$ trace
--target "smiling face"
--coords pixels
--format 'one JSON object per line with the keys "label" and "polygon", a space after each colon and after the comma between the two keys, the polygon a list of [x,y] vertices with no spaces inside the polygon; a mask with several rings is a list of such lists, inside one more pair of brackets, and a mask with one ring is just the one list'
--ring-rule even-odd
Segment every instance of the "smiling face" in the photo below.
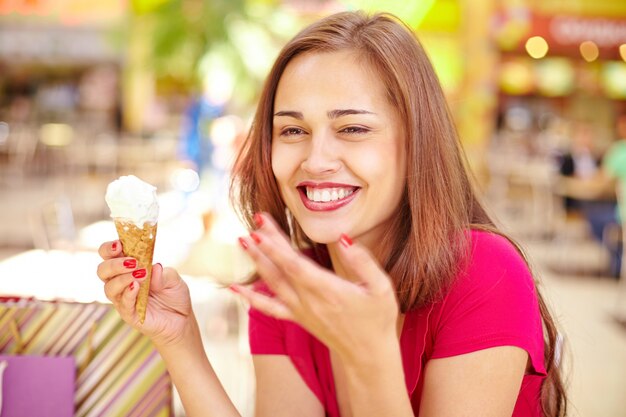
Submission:
{"label": "smiling face", "polygon": [[398,113],[387,100],[385,86],[373,68],[351,50],[325,53],[306,53],[295,58],[289,63],[280,79],[275,97],[272,139],[272,168],[283,199],[306,235],[316,243],[335,243],[343,232],[372,248],[379,241],[387,222],[395,212],[401,200],[406,180],[405,141]]}

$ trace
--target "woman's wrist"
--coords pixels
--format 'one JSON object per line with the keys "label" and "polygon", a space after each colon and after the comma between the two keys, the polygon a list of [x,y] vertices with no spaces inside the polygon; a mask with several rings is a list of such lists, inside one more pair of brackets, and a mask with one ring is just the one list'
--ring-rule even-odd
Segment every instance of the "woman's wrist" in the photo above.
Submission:
{"label": "woman's wrist", "polygon": [[376,344],[365,346],[354,347],[344,354],[338,353],[343,365],[347,372],[352,372],[356,374],[369,375],[387,369],[390,362],[398,362],[401,367],[402,362],[399,342],[396,336],[391,336],[384,338],[379,338]]}
{"label": "woman's wrist", "polygon": [[342,363],[353,415],[370,416],[390,415],[399,416],[413,416],[409,396],[405,388],[405,379],[400,346],[398,339],[394,338],[386,343],[382,343],[368,353],[358,358],[354,357]]}
{"label": "woman's wrist", "polygon": [[192,348],[202,347],[202,342],[199,327],[195,316],[192,311],[186,321],[180,334],[174,337],[166,338],[156,337],[152,338],[153,343],[158,351],[162,354],[166,352],[173,351],[188,350]]}

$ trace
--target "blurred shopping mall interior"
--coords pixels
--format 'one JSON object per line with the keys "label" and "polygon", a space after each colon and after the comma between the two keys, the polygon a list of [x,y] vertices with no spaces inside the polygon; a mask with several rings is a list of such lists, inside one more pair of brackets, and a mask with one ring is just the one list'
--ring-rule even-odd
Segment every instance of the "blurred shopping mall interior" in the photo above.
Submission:
{"label": "blurred shopping mall interior", "polygon": [[[233,157],[246,136],[262,83],[281,45],[308,22],[334,11],[360,9],[391,12],[404,19],[417,34],[431,58],[444,89],[479,190],[499,226],[525,247],[563,335],[562,365],[566,370],[573,417],[626,417],[626,266],[622,263],[626,233],[617,216],[619,204],[626,213],[626,196],[620,201],[619,184],[626,184],[626,167],[607,168],[604,157],[619,139],[626,140],[626,2],[617,0],[426,0],[415,1],[351,0],[0,0],[0,354],[73,354],[80,366],[76,379],[75,415],[185,415],[169,384],[160,392],[156,380],[136,384],[137,399],[164,392],[160,408],[127,410],[115,403],[136,385],[103,385],[104,375],[89,388],[89,373],[113,374],[92,365],[100,350],[90,348],[105,329],[104,319],[89,307],[107,302],[96,274],[98,244],[117,237],[103,197],[108,183],[121,175],[133,174],[157,186],[161,207],[155,261],[178,268],[190,284],[210,358],[243,415],[252,415],[253,381],[247,342],[245,307],[223,285],[246,278],[252,268],[235,241],[246,232],[228,201],[228,180]],[[42,305],[58,310],[65,303],[81,311],[67,315],[71,330],[43,314]],[[59,342],[45,349],[35,342],[35,321]],[[138,388],[153,384],[149,392]]]}

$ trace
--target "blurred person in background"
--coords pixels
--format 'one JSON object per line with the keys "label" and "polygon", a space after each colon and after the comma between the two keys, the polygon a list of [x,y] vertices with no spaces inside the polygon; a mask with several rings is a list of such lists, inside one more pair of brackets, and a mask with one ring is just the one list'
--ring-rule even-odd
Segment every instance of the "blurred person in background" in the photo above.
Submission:
{"label": "blurred person in background", "polygon": [[[408,28],[392,16],[345,12],[324,18],[300,32],[282,49],[265,84],[252,128],[235,164],[232,194],[251,233],[239,241],[258,268],[253,285],[230,286],[250,303],[249,335],[256,376],[256,415],[261,416],[541,416],[565,416],[565,394],[557,364],[557,331],[521,250],[494,225],[479,202],[467,172],[464,157],[440,84],[424,50]],[[120,241],[102,243],[99,252],[104,260],[97,269],[107,295],[124,320],[151,338],[163,357],[189,416],[239,416],[206,356],[190,301],[189,288],[174,269],[155,264],[146,319],[142,326],[134,308],[138,287],[132,260],[123,256]]]}
{"label": "blurred person in background", "polygon": [[[571,143],[566,151],[557,156],[560,175],[567,179],[566,189],[584,187],[584,183],[591,180],[599,173],[601,160],[596,154],[594,147],[594,133],[593,126],[586,122],[579,121],[574,126],[572,130],[572,138]],[[585,199],[572,196],[573,192],[567,192],[564,198],[564,209],[569,213],[579,211],[583,209]]]}
{"label": "blurred person in background", "polygon": [[[617,139],[607,151],[603,161],[603,171],[607,178],[607,182],[613,186],[614,182],[618,182],[615,186],[619,196],[617,208],[613,210],[613,217],[609,219],[610,224],[620,225],[623,229],[626,216],[626,112],[617,118],[616,129]],[[611,272],[614,277],[619,277],[621,272],[623,259],[623,246],[625,242],[620,238],[623,234],[613,233],[610,249],[611,253]]]}
{"label": "blurred person in background", "polygon": [[179,158],[184,161],[188,162],[199,174],[203,174],[204,170],[210,171],[212,167],[213,144],[210,135],[210,125],[213,120],[221,115],[223,110],[222,107],[211,102],[202,94],[197,97],[193,97],[186,109],[182,126],[181,139],[179,147]]}
{"label": "blurred person in background", "polygon": [[[608,252],[609,256],[608,272],[610,276],[618,278],[620,274],[622,253],[619,221],[617,214],[616,187],[615,180],[624,175],[625,167],[619,140],[600,157],[593,144],[595,137],[591,123],[579,122],[575,126],[571,148],[571,152],[560,156],[561,189],[563,193],[565,210],[569,214],[579,213],[588,223],[592,238],[604,246]],[[618,138],[624,136],[624,122],[620,116],[616,125]]]}

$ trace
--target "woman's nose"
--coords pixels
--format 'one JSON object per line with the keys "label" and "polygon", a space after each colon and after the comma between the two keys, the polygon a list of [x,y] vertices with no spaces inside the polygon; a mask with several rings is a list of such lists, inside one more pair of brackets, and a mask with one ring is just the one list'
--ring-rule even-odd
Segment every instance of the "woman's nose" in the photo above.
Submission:
{"label": "woman's nose", "polygon": [[309,174],[317,176],[331,174],[338,171],[341,167],[341,162],[338,156],[336,148],[333,144],[331,139],[320,137],[313,137],[309,145],[307,154],[301,165],[302,169]]}

